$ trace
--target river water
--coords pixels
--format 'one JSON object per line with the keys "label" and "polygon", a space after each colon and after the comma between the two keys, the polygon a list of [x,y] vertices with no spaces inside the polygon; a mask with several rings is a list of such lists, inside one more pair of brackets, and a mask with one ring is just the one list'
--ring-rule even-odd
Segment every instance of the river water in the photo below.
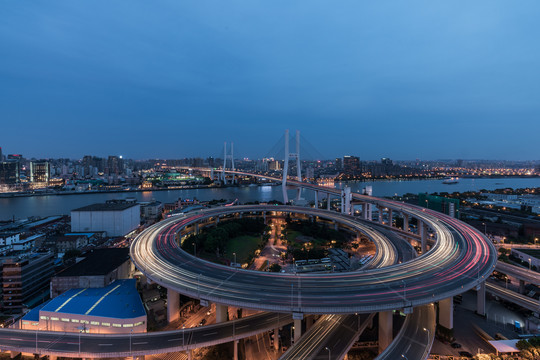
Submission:
{"label": "river water", "polygon": [[[30,216],[44,216],[69,214],[72,209],[108,200],[131,197],[143,201],[150,201],[154,199],[163,202],[172,202],[180,198],[196,198],[200,200],[225,199],[232,200],[237,199],[241,202],[256,201],[282,200],[281,186],[246,186],[239,187],[160,191],[117,193],[101,193],[73,195],[58,195],[11,198],[0,198],[0,220],[7,220],[13,218],[24,218]],[[366,182],[347,182],[353,192],[357,192],[367,185],[373,186],[373,196],[384,196],[401,195],[406,193],[435,192],[452,192],[475,191],[483,189],[490,190],[502,188],[515,188],[540,187],[540,177],[535,178],[460,179],[459,183],[450,185],[443,184],[441,180],[380,181]],[[314,196],[313,192],[304,191],[302,197],[308,200],[313,200]],[[294,198],[295,190],[289,190],[289,197]],[[335,187],[343,187],[345,183],[337,183]]]}

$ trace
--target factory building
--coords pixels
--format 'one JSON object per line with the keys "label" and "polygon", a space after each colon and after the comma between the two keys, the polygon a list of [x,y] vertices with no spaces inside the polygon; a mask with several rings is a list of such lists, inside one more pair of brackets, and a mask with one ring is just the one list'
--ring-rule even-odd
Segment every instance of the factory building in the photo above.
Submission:
{"label": "factory building", "polygon": [[82,288],[72,289],[34,309],[24,316],[21,322],[21,328],[29,330],[42,330],[68,332],[81,332],[103,334],[126,333],[137,333],[146,332],[147,316],[139,294],[136,290],[136,279],[127,279],[123,280],[117,280],[108,286],[100,288]]}
{"label": "factory building", "polygon": [[110,200],[105,203],[91,205],[76,209],[71,211],[71,232],[98,232],[105,231],[109,237],[123,236],[136,229],[140,224],[140,205],[134,200]]}

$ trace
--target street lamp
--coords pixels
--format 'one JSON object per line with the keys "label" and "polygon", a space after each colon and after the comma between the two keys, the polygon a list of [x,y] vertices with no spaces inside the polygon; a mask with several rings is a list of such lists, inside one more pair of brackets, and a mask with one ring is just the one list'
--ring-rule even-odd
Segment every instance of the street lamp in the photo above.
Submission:
{"label": "street lamp", "polygon": [[531,271],[531,258],[528,259],[529,265],[529,271]]}
{"label": "street lamp", "polygon": [[324,347],[326,348],[324,349],[328,351],[328,359],[331,360],[331,351],[328,347]]}
{"label": "street lamp", "polygon": [[196,256],[196,244],[194,241],[192,244],[194,248],[194,256]]}
{"label": "street lamp", "polygon": [[131,355],[132,353],[132,339],[133,329],[130,330],[130,335],[129,340],[130,338],[129,349]]}
{"label": "street lamp", "polygon": [[236,253],[235,252],[233,253],[234,259],[234,264],[233,264],[236,270],[237,267],[236,264]]}
{"label": "street lamp", "polygon": [[293,326],[292,325],[290,331],[291,345],[295,344],[294,343],[293,336],[293,334],[295,327]]}
{"label": "street lamp", "polygon": [[428,339],[428,343],[429,343],[430,335],[430,333],[428,329],[427,328],[423,328],[423,330],[427,332]]}
{"label": "street lamp", "polygon": [[407,360],[409,359],[405,356],[406,355],[401,354],[401,357]]}
{"label": "street lamp", "polygon": [[181,345],[185,346],[185,323],[182,327],[182,336],[183,344]]}

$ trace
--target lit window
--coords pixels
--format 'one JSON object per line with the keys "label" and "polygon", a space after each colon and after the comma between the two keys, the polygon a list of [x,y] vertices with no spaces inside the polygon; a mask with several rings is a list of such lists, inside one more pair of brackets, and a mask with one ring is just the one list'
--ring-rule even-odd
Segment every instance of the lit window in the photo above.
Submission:
{"label": "lit window", "polygon": [[123,324],[123,327],[133,327],[133,324]]}
{"label": "lit window", "polygon": [[61,321],[65,322],[69,322],[71,320],[67,318],[62,318]]}
{"label": "lit window", "polygon": [[52,317],[49,319],[56,321],[60,320],[59,319],[58,317]]}
{"label": "lit window", "polygon": [[106,323],[104,322],[100,324],[103,326],[105,326],[110,327],[110,323]]}
{"label": "lit window", "polygon": [[89,324],[89,321],[85,320],[80,320],[80,323],[87,324]]}
{"label": "lit window", "polygon": [[91,325],[99,325],[100,323],[96,321],[91,321]]}
{"label": "lit window", "polygon": [[79,323],[79,320],[77,319],[72,319],[70,320],[74,323]]}
{"label": "lit window", "polygon": [[40,319],[45,320],[49,320],[49,317],[45,316],[40,316]]}
{"label": "lit window", "polygon": [[115,327],[121,327],[121,324],[114,324],[113,322],[112,326]]}

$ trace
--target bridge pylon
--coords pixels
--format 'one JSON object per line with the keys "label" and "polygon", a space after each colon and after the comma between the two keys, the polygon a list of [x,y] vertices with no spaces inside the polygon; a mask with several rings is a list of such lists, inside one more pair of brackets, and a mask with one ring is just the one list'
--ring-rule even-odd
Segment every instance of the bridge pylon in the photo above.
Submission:
{"label": "bridge pylon", "polygon": [[[231,168],[231,170],[235,171],[234,156],[234,144],[232,141],[230,144],[230,154],[227,154],[227,142],[224,142],[224,161],[222,169],[221,179],[224,185],[225,184],[227,183],[226,175],[225,171],[227,167],[227,160],[230,160]],[[235,176],[233,173],[232,178],[232,183],[235,183]]]}
{"label": "bridge pylon", "polygon": [[[296,130],[296,152],[294,153],[289,152],[289,131],[288,128],[285,132],[285,143],[284,164],[283,169],[282,182],[283,200],[285,204],[288,202],[288,198],[286,186],[288,174],[288,165],[290,159],[296,159],[297,175],[297,179],[300,183],[302,180],[301,172],[300,153],[300,131]],[[297,200],[300,200],[301,188],[298,188],[297,196]]]}

